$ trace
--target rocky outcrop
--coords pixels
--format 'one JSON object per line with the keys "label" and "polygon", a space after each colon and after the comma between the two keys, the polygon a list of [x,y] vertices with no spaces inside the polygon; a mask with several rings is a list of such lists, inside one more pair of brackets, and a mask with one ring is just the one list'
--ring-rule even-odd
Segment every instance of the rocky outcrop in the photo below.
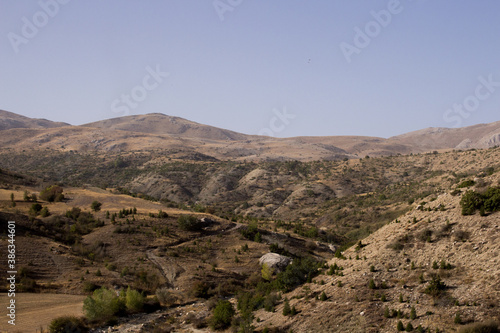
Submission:
{"label": "rocky outcrop", "polygon": [[262,256],[259,260],[259,264],[262,266],[265,264],[269,267],[276,273],[283,271],[287,266],[291,263],[292,259],[286,256],[281,255],[276,253],[271,253],[271,252]]}

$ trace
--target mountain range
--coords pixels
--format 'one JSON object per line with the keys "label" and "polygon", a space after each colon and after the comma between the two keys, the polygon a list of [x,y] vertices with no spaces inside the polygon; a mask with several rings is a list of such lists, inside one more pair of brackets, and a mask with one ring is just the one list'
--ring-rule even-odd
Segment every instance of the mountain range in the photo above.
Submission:
{"label": "mountain range", "polygon": [[428,128],[388,138],[360,136],[309,136],[285,138],[278,138],[245,134],[201,124],[178,117],[170,116],[159,113],[126,116],[94,122],[78,126],[42,119],[33,119],[9,112],[0,110],[0,130],[5,132],[0,141],[0,146],[23,149],[29,145],[61,150],[133,151],[138,150],[165,149],[193,153],[221,160],[299,160],[303,161],[316,160],[331,160],[369,156],[387,156],[401,154],[419,153],[440,150],[490,148],[500,144],[500,121],[460,128]]}

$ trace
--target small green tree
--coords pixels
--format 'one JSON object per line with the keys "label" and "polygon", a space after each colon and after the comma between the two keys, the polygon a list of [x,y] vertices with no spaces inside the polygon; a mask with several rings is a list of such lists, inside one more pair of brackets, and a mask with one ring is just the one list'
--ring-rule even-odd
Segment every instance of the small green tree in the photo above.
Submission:
{"label": "small green tree", "polygon": [[397,326],[397,331],[404,331],[404,329],[405,329],[403,324],[402,321],[398,321]]}
{"label": "small green tree", "polygon": [[462,324],[462,321],[461,316],[459,312],[457,312],[454,318],[454,323],[457,324]]}
{"label": "small green tree", "polygon": [[102,203],[96,200],[91,203],[91,209],[95,212],[97,212],[101,210]]}
{"label": "small green tree", "polygon": [[283,312],[281,313],[285,316],[287,316],[291,314],[291,309],[288,298],[285,298],[284,303]]}
{"label": "small green tree", "polygon": [[406,327],[406,332],[412,332],[414,329],[413,324],[412,326],[411,322],[408,322],[407,326]]}
{"label": "small green tree", "polygon": [[373,279],[370,279],[369,282],[368,287],[371,289],[376,289],[376,287],[375,283]]}
{"label": "small green tree", "polygon": [[217,330],[221,330],[226,328],[230,325],[232,320],[235,313],[233,306],[229,301],[225,300],[219,300],[213,311],[213,314],[210,320],[210,324],[211,328]]}
{"label": "small green tree", "polygon": [[320,297],[321,302],[322,301],[326,301],[327,300],[327,296],[325,292],[323,291]]}
{"label": "small green tree", "polygon": [[410,319],[413,320],[417,318],[415,306],[414,308],[412,305],[410,313]]}

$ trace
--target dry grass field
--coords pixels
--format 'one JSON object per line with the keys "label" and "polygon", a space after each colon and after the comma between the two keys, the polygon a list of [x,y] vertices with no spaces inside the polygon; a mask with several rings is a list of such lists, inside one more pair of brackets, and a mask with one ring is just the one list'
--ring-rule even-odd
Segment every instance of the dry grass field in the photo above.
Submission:
{"label": "dry grass field", "polygon": [[[20,293],[16,293],[16,326],[8,324],[4,314],[0,323],[0,332],[6,332],[13,333],[15,332],[30,333],[40,332],[40,328],[47,329],[52,319],[62,316],[83,316],[82,307],[85,296],[76,295],[54,294]],[[0,300],[1,308],[4,309],[9,300],[6,294],[0,294]]]}

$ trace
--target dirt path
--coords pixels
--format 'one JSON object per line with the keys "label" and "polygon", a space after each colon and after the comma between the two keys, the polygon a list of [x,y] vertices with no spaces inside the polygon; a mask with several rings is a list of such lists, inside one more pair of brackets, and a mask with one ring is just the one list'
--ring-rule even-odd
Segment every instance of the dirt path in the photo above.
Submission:
{"label": "dirt path", "polygon": [[154,254],[153,250],[147,251],[147,256],[150,261],[159,268],[160,271],[167,281],[171,289],[175,287],[174,283],[177,276],[185,271],[181,266],[177,264],[171,259],[167,257],[160,257]]}

